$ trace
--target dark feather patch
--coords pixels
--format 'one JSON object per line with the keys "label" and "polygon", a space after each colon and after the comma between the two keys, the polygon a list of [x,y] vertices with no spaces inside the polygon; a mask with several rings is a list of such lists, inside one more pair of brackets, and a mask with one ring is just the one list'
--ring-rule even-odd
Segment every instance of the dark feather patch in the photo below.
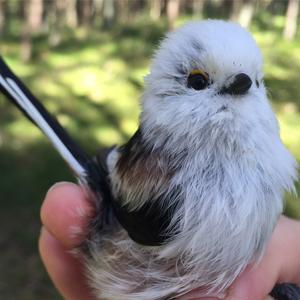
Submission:
{"label": "dark feather patch", "polygon": [[[149,145],[144,142],[141,131],[139,129],[128,143],[119,149],[120,153],[120,158],[116,166],[121,182],[125,187],[119,191],[118,201],[113,204],[115,213],[123,227],[127,230],[130,237],[137,242],[144,245],[155,246],[161,244],[170,238],[168,231],[172,217],[180,204],[180,186],[171,192],[158,193],[157,191],[169,186],[169,182],[179,165],[175,167],[171,163],[171,158],[166,155],[163,149],[154,149]],[[128,206],[121,204],[126,197],[126,189],[137,190],[143,187],[147,188],[148,193],[146,202],[142,207],[137,210],[130,210]]]}
{"label": "dark feather patch", "polygon": [[[160,206],[159,203],[170,203],[166,198],[177,197],[181,193],[179,188],[171,193],[166,195],[161,195],[154,200],[150,198],[139,210],[130,211],[127,206],[123,206],[118,202],[113,202],[114,211],[120,224],[126,229],[131,239],[140,244],[148,246],[157,246],[162,244],[171,238],[171,237],[167,230],[169,226],[175,211],[177,210],[178,202],[170,206],[166,207]],[[172,230],[172,234],[174,234],[174,230]]]}
{"label": "dark feather patch", "polygon": [[143,186],[156,185],[158,181],[165,184],[169,181],[176,170],[170,163],[170,158],[164,152],[162,148],[155,149],[144,141],[140,130],[138,130],[127,144],[126,144],[119,149],[120,157],[117,163],[117,170],[122,181],[123,181],[133,187],[142,185]]}

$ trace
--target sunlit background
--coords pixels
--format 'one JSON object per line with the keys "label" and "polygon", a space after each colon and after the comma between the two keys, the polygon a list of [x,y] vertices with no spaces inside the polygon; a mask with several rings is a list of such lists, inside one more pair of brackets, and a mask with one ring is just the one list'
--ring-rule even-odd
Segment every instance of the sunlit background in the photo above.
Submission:
{"label": "sunlit background", "polygon": [[[128,139],[137,127],[139,111],[139,98],[143,89],[143,78],[148,72],[150,58],[165,32],[193,19],[216,18],[231,19],[239,22],[253,33],[265,56],[265,80],[272,103],[280,122],[282,139],[299,161],[300,159],[300,38],[297,28],[299,0],[274,1],[270,0],[261,1],[247,0],[236,1],[216,0],[212,1],[190,0],[87,0],[83,1],[69,0],[48,0],[6,1],[0,0],[0,51],[12,69],[23,79],[33,92],[83,146],[90,153],[95,153],[99,147],[122,143]],[[33,300],[61,299],[52,286],[41,264],[37,250],[37,241],[40,229],[39,210],[43,198],[50,185],[57,181],[74,180],[65,164],[49,143],[4,97],[0,96],[0,288],[0,299]],[[300,219],[300,198],[288,196],[286,214]]]}

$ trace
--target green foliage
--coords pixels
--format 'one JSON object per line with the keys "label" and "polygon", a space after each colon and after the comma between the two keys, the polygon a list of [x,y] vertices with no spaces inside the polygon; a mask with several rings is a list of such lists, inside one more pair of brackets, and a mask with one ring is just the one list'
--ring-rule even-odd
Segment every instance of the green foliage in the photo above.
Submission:
{"label": "green foliage", "polygon": [[[143,78],[147,73],[151,56],[166,28],[164,21],[154,23],[139,20],[128,25],[116,26],[108,31],[75,29],[74,31],[66,30],[61,31],[61,42],[56,46],[49,46],[49,37],[46,33],[33,37],[33,59],[25,64],[19,60],[20,46],[18,35],[12,35],[1,40],[1,52],[11,66],[45,105],[83,146],[90,153],[95,153],[99,147],[122,143],[127,140],[137,127],[139,111],[139,98],[143,89]],[[61,180],[72,180],[72,176],[62,160],[38,130],[2,97],[0,97],[0,197],[1,201],[0,218],[1,222],[0,233],[1,256],[0,269],[0,293],[2,299],[23,299],[58,299],[56,293],[51,289],[37,257],[37,240],[39,229],[39,208],[45,192],[52,183]],[[253,24],[253,31],[265,57],[265,79],[271,98],[280,121],[283,140],[300,161],[300,86],[298,82],[300,70],[300,38],[292,42],[282,42],[281,33],[283,21],[263,14]],[[289,197],[286,210],[289,215],[300,218],[300,200]],[[299,183],[296,188],[300,191]]]}

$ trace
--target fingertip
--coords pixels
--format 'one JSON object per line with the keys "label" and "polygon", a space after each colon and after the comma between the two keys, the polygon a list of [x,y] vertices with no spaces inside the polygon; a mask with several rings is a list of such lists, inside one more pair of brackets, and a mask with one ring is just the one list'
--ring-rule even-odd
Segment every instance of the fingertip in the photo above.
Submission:
{"label": "fingertip", "polygon": [[79,189],[77,188],[81,189],[81,188],[78,184],[71,182],[64,181],[60,181],[53,184],[48,190],[46,194],[46,198],[48,194],[54,191],[62,189]]}
{"label": "fingertip", "polygon": [[54,284],[64,297],[64,299],[78,299],[95,300],[91,293],[91,291],[87,284],[87,281],[84,275],[83,266],[79,257],[74,257],[47,229],[43,227],[39,239],[39,249],[40,255],[47,271]]}
{"label": "fingertip", "polygon": [[49,216],[49,212],[55,212],[59,207],[64,205],[64,201],[77,202],[82,202],[82,203],[86,202],[86,197],[81,187],[74,183],[70,182],[59,182],[51,186],[47,192],[43,203],[41,209],[41,214],[40,212],[42,223],[47,223],[48,218]]}
{"label": "fingertip", "polygon": [[87,198],[85,191],[79,186],[73,183],[60,182],[51,187],[47,193],[40,212],[42,222],[49,232],[50,232],[67,248],[73,248],[81,243],[85,236],[86,229],[88,225],[90,217],[93,215],[93,208],[90,201]]}
{"label": "fingertip", "polygon": [[268,294],[271,290],[276,281],[275,277],[276,277],[269,267],[269,260],[265,259],[259,265],[251,266],[247,267],[245,271],[240,275],[229,289],[228,291],[228,295],[224,300],[267,300]]}

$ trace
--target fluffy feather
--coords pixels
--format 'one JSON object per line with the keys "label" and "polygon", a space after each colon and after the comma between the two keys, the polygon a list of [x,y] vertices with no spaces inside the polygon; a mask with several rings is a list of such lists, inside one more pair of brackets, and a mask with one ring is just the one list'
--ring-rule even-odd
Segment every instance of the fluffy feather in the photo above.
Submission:
{"label": "fluffy feather", "polygon": [[[137,211],[150,202],[158,214],[170,207],[175,207],[166,228],[167,241],[158,247],[141,246],[130,239],[125,231],[117,225],[102,232],[95,233],[88,245],[89,253],[87,257],[88,274],[98,299],[113,300],[148,300],[169,299],[199,286],[203,287],[203,295],[222,293],[244,269],[250,263],[259,260],[270,237],[283,207],[283,191],[293,191],[293,182],[296,178],[296,162],[280,141],[278,125],[267,98],[263,82],[262,59],[260,51],[250,34],[236,24],[220,21],[208,21],[189,23],[166,37],[154,57],[150,74],[146,77],[146,86],[142,101],[140,136],[135,145],[139,155],[134,152],[130,155],[124,153],[123,149],[116,149],[107,157],[112,189],[116,198],[131,211]],[[246,73],[254,83],[246,95],[221,95],[220,90],[230,82],[233,76],[240,73]],[[187,77],[194,68],[203,70],[210,76],[211,84],[207,89],[199,91],[187,87]],[[120,162],[126,159],[132,162],[123,169]],[[146,145],[147,151],[139,149],[141,144]],[[174,190],[179,192],[172,196]]]}

